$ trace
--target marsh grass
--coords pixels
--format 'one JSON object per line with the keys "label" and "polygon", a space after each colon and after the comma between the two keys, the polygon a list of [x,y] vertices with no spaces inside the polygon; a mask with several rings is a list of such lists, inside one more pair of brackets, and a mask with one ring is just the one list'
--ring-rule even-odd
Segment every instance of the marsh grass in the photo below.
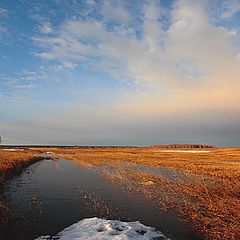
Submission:
{"label": "marsh grass", "polygon": [[32,163],[45,159],[47,157],[43,157],[36,155],[45,151],[43,150],[20,149],[15,151],[6,151],[2,149],[0,149],[0,185],[3,184],[5,180],[15,174],[17,174],[21,172],[23,168],[28,166]]}
{"label": "marsh grass", "polygon": [[[23,169],[24,168],[37,161],[39,161],[44,159],[46,158],[37,155],[45,151],[43,150],[20,149],[15,151],[11,151],[0,149],[0,186],[3,185],[6,180],[16,174],[20,173]],[[0,199],[0,223],[3,224],[8,224],[11,214],[11,208],[8,202],[4,199]],[[37,202],[37,198],[33,197],[32,202],[32,207],[35,213],[41,211],[42,211],[40,202]],[[36,211],[36,206],[38,206],[38,211]],[[34,219],[32,217],[32,220],[28,222],[30,222]],[[25,219],[24,216],[23,219]]]}
{"label": "marsh grass", "polygon": [[87,189],[82,187],[78,187],[77,190],[79,193],[87,209],[95,216],[97,216],[105,218],[114,219],[118,217],[118,215],[114,209],[108,204],[97,194],[88,190]]}
{"label": "marsh grass", "polygon": [[[82,149],[52,150],[59,154],[70,154],[64,158],[75,161],[82,166],[90,168],[96,165],[100,174],[110,181],[121,185],[128,190],[138,192],[147,198],[149,198],[158,203],[160,208],[166,210],[173,209],[178,210],[179,217],[184,220],[190,222],[195,229],[203,234],[205,239],[229,239],[233,240],[240,239],[239,231],[240,227],[240,148],[219,148],[212,149],[208,152],[186,153],[188,152],[168,152],[163,149],[153,148],[122,148],[113,149],[109,148],[107,149]],[[131,164],[136,164],[174,170],[176,175],[186,176],[177,180],[172,180],[160,174],[153,174],[144,172],[138,169],[132,169],[128,167],[124,167],[124,163]]]}
{"label": "marsh grass", "polygon": [[11,215],[11,209],[8,203],[4,200],[0,200],[0,224],[4,224],[8,222]]}
{"label": "marsh grass", "polygon": [[149,198],[158,203],[160,208],[165,210],[174,209],[178,210],[180,218],[187,221],[192,222],[195,229],[201,232],[209,239],[238,239],[239,223],[239,200],[235,198],[233,189],[230,189],[221,182],[207,183],[201,179],[195,179],[195,183],[179,180],[178,182],[169,180],[160,176],[154,176],[144,173],[124,170],[115,174],[113,173],[103,173],[106,178],[114,182],[118,181],[121,184],[125,185],[129,191],[136,191],[143,194],[147,198]]}

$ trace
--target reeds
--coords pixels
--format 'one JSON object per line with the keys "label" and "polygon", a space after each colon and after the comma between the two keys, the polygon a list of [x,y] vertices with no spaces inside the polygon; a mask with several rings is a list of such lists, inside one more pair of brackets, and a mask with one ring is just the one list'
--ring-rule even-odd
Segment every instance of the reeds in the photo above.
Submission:
{"label": "reeds", "polygon": [[3,224],[8,222],[10,217],[11,211],[11,209],[9,205],[5,200],[1,199],[0,200],[0,224]]}
{"label": "reeds", "polygon": [[9,177],[22,171],[23,168],[29,165],[34,162],[44,159],[43,157],[37,156],[37,154],[43,152],[40,150],[32,150],[28,149],[24,150],[8,151],[1,149],[0,152],[0,185]]}
{"label": "reeds", "polygon": [[116,211],[111,207],[107,204],[105,202],[99,195],[86,189],[87,188],[79,187],[77,189],[81,197],[81,198],[85,205],[88,210],[95,216],[101,217],[104,218],[113,219],[117,217]]}
{"label": "reeds", "polygon": [[[188,153],[184,152],[166,152],[161,149],[135,148],[110,149],[87,149],[55,150],[58,154],[65,153],[69,153],[73,155],[65,156],[66,159],[74,160],[82,166],[89,167],[92,165],[98,166],[98,171],[107,179],[116,183],[120,184],[130,191],[136,191],[158,203],[159,207],[166,210],[173,208],[177,210],[181,219],[191,222],[194,228],[203,234],[205,239],[219,239],[233,240],[240,239],[239,233],[240,225],[240,148],[230,148],[214,149],[209,152]],[[131,164],[138,164],[163,168],[170,169],[177,175],[186,176],[174,180],[160,174],[157,175],[126,167],[124,167],[124,163]],[[78,156],[73,154],[78,152]]]}

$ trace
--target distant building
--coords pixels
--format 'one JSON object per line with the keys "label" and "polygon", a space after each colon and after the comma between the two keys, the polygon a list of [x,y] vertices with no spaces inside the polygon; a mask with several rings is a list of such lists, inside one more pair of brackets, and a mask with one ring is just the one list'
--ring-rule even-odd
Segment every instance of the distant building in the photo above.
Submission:
{"label": "distant building", "polygon": [[0,135],[0,145],[2,142],[2,137]]}

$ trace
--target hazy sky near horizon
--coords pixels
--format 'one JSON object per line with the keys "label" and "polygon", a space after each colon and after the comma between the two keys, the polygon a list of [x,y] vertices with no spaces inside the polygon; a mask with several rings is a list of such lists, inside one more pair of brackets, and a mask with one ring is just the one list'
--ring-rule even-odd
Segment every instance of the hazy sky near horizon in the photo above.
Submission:
{"label": "hazy sky near horizon", "polygon": [[6,144],[71,144],[94,145],[143,145],[167,143],[206,143],[227,146],[240,145],[240,0],[159,0],[118,0],[50,0],[33,1],[29,0],[0,0],[0,134]]}

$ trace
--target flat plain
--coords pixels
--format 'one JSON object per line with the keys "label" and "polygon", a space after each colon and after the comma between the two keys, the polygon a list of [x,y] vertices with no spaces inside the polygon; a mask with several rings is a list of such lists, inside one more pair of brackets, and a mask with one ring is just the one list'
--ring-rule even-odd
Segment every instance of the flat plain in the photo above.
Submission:
{"label": "flat plain", "polygon": [[84,167],[97,169],[100,174],[108,180],[121,185],[130,191],[136,191],[158,203],[159,208],[167,210],[170,209],[177,209],[180,218],[191,223],[196,231],[201,232],[206,239],[238,239],[240,226],[240,148],[189,149],[133,148],[92,148],[79,149],[72,149],[48,149],[52,152],[61,156],[66,159],[72,160]]}
{"label": "flat plain", "polygon": [[115,148],[107,147],[92,147],[75,148],[40,148],[36,149],[0,150],[0,161],[1,181],[3,185],[5,178],[15,173],[20,172],[22,168],[32,163],[44,159],[38,155],[47,152],[53,158],[59,157],[73,161],[81,167],[89,169],[96,172],[108,181],[121,186],[128,191],[136,192],[157,204],[160,209],[166,211],[173,209],[177,211],[179,219],[187,222],[191,224],[194,230],[200,233],[204,239],[239,239],[240,219],[240,148],[217,148],[195,149],[179,149],[138,147],[119,147]]}

